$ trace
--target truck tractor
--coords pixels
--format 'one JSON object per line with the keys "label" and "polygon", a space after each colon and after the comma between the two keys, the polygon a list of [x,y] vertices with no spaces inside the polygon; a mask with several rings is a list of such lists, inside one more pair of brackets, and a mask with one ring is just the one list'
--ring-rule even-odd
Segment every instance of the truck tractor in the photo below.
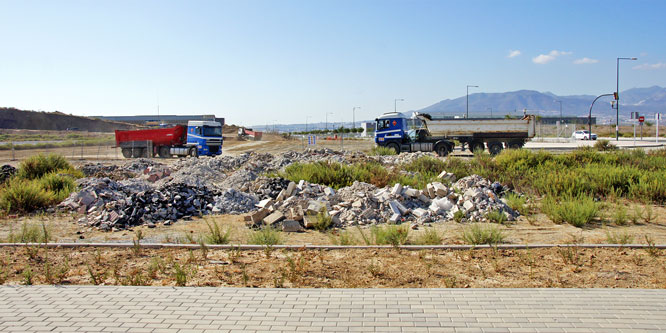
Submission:
{"label": "truck tractor", "polygon": [[375,143],[379,146],[391,148],[397,152],[435,152],[440,156],[445,156],[452,152],[455,145],[454,140],[459,142],[471,152],[487,149],[493,156],[499,153],[505,148],[521,148],[527,140],[535,136],[535,117],[531,115],[526,115],[520,119],[490,118],[445,118],[437,119],[428,114],[415,112],[412,118],[407,118],[399,112],[389,112],[376,118]]}

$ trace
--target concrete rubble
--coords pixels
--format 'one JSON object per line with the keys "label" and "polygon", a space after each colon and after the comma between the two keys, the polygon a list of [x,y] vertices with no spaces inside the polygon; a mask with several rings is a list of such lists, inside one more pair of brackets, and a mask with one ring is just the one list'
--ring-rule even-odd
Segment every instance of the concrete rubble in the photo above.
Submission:
{"label": "concrete rubble", "polygon": [[17,169],[10,165],[3,165],[0,169],[0,184],[4,183],[7,180],[13,176],[17,171]]}
{"label": "concrete rubble", "polygon": [[[304,163],[320,161],[346,163],[375,160],[388,166],[408,163],[429,153],[415,153],[392,156],[367,156],[362,153],[337,152],[325,149],[303,151],[274,154],[247,153],[237,156],[220,156],[212,158],[184,158],[170,165],[147,159],[136,159],[116,168],[99,165],[84,165],[84,173],[90,177],[79,180],[81,190],[72,194],[60,204],[60,208],[82,213],[80,223],[106,230],[119,230],[142,224],[153,226],[158,223],[169,224],[179,219],[208,214],[247,214],[245,218],[249,227],[275,226],[291,232],[313,227],[317,220],[316,214],[323,214],[329,217],[335,227],[384,223],[409,223],[416,225],[453,220],[456,212],[466,221],[484,221],[487,213],[496,210],[502,211],[510,222],[519,216],[501,200],[505,190],[501,185],[475,175],[457,180],[454,174],[443,171],[437,181],[427,184],[423,190],[400,184],[378,188],[370,184],[360,182],[338,189],[301,180],[295,181],[265,175],[297,162]],[[113,177],[95,177],[119,172],[134,173],[134,178],[119,180]]]}

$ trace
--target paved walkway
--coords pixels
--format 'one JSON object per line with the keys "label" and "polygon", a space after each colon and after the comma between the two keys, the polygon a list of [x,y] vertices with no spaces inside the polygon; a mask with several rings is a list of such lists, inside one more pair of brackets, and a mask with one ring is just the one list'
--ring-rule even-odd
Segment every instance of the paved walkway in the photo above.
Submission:
{"label": "paved walkway", "polygon": [[111,332],[288,331],[317,331],[436,332],[579,332],[583,331],[614,332],[656,330],[666,331],[666,290],[588,289],[259,289],[213,288],[57,286],[13,287],[0,287],[0,332],[48,331]]}

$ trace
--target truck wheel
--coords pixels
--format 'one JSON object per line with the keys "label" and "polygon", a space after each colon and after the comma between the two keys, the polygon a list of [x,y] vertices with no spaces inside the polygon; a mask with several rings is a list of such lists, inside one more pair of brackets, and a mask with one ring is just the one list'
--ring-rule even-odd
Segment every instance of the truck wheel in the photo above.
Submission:
{"label": "truck wheel", "polygon": [[469,148],[472,153],[474,153],[478,150],[480,151],[484,151],[485,147],[483,142],[479,141],[474,141],[469,144]]}
{"label": "truck wheel", "polygon": [[159,148],[159,157],[162,158],[166,158],[171,157],[170,151],[170,147],[166,146],[163,146]]}
{"label": "truck wheel", "polygon": [[447,156],[449,153],[450,152],[449,149],[448,145],[444,144],[441,144],[437,146],[435,150],[438,156],[443,157]]}
{"label": "truck wheel", "polygon": [[194,157],[198,157],[198,152],[196,148],[194,147],[193,147],[189,149],[189,156]]}
{"label": "truck wheel", "polygon": [[390,149],[393,149],[398,155],[400,152],[400,148],[398,144],[396,143],[389,143],[386,147]]}
{"label": "truck wheel", "polygon": [[498,154],[502,151],[503,148],[502,143],[498,142],[493,142],[488,144],[488,147],[490,154],[494,156]]}
{"label": "truck wheel", "polygon": [[133,148],[132,151],[132,157],[135,158],[143,157],[144,155],[144,149],[142,148]]}
{"label": "truck wheel", "polygon": [[509,148],[512,149],[521,149],[523,147],[523,143],[521,142],[510,142],[508,145]]}
{"label": "truck wheel", "polygon": [[127,158],[131,158],[132,156],[132,149],[128,148],[122,148],[121,150],[123,157]]}

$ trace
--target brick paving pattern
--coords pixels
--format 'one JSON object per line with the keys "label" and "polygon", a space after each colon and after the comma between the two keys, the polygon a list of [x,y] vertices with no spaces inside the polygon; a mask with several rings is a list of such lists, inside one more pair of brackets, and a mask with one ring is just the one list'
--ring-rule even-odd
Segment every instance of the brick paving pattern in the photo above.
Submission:
{"label": "brick paving pattern", "polygon": [[278,331],[337,332],[594,332],[666,331],[666,290],[624,289],[261,289],[188,287],[44,286],[17,287],[3,286],[0,290],[0,332],[227,332]]}

